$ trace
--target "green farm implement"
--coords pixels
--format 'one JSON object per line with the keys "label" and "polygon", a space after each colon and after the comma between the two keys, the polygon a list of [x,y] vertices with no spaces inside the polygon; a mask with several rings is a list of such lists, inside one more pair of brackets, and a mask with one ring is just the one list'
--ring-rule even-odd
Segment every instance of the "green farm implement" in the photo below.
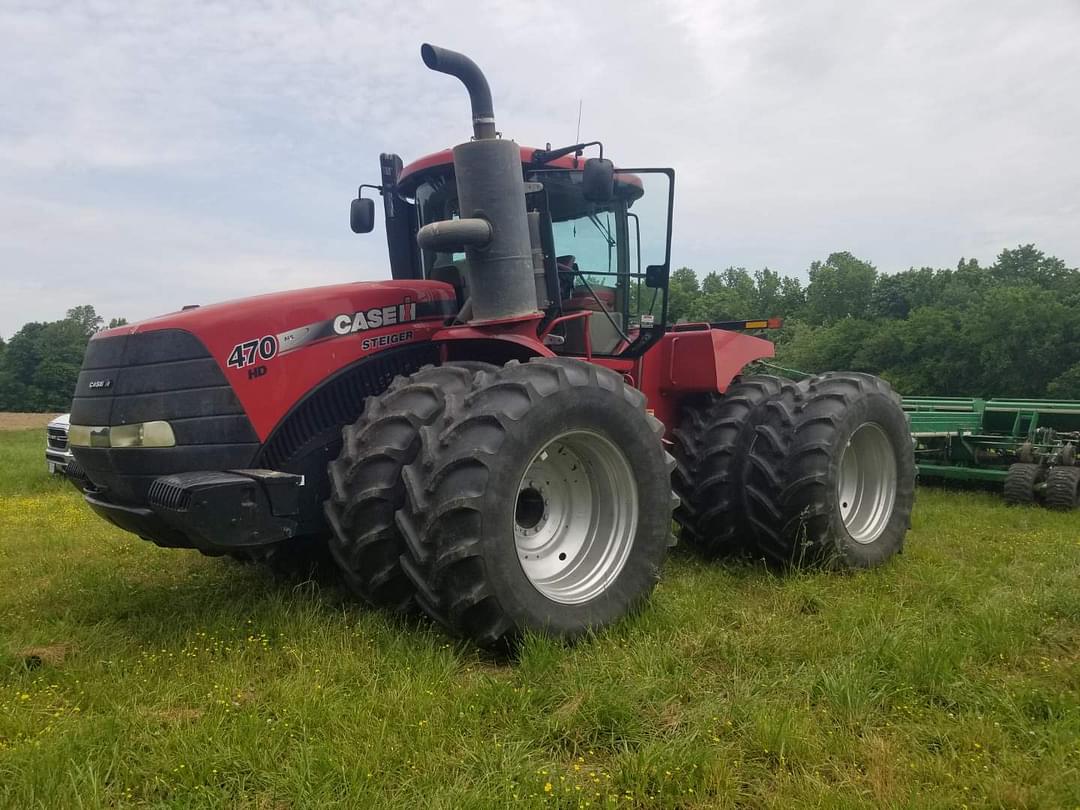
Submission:
{"label": "green farm implement", "polygon": [[1077,507],[1080,496],[1080,468],[1077,464],[1077,447],[1080,443],[1080,402],[1070,401],[909,397],[903,400],[903,408],[909,415],[919,473],[923,479],[946,479],[1002,483],[1006,500],[1011,503],[1042,503],[1051,508],[1072,509]]}

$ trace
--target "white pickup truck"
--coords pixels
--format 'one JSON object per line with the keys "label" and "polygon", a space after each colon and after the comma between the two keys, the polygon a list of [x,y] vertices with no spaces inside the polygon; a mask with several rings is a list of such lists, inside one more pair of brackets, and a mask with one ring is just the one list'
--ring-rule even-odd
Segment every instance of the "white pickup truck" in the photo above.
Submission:
{"label": "white pickup truck", "polygon": [[61,414],[48,424],[46,430],[46,441],[45,456],[49,472],[53,474],[61,474],[65,472],[68,464],[72,459],[72,454],[68,446],[69,414]]}

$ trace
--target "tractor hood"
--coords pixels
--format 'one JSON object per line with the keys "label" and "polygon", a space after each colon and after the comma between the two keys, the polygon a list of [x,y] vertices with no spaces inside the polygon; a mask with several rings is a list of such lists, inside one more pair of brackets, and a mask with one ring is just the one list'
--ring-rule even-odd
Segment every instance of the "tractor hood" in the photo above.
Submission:
{"label": "tractor hood", "polygon": [[[193,308],[97,333],[89,344],[74,398],[72,423],[99,426],[142,421],[128,418],[118,401],[169,395],[174,398],[204,386],[209,391],[210,376],[232,390],[259,441],[264,441],[289,410],[305,393],[357,362],[382,351],[425,341],[457,312],[454,287],[440,282],[415,280],[352,283],[264,295]],[[196,363],[208,366],[188,380],[185,372]]]}

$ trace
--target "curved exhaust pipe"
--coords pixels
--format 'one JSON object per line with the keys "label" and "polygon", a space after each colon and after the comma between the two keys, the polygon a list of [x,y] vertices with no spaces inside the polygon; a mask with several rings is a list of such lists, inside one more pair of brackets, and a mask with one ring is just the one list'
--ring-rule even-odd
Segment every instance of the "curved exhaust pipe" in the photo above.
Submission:
{"label": "curved exhaust pipe", "polygon": [[474,137],[453,147],[453,167],[458,198],[460,219],[427,223],[416,235],[422,249],[439,253],[455,253],[463,248],[467,258],[469,305],[462,315],[474,323],[538,317],[537,289],[533,273],[533,259],[520,148],[514,141],[497,137],[490,86],[479,67],[465,55],[426,43],[421,46],[421,57],[428,68],[458,78],[467,88],[471,101]]}
{"label": "curved exhaust pipe", "polygon": [[485,76],[478,66],[470,58],[459,52],[424,43],[421,47],[421,56],[424,63],[429,69],[456,77],[464,84],[469,93],[472,110],[474,137],[478,140],[495,138],[496,134],[491,91]]}

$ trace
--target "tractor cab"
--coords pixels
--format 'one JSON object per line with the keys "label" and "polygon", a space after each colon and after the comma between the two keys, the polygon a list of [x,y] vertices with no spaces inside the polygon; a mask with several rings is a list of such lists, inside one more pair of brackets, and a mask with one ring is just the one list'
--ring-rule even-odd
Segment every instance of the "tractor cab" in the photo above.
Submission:
{"label": "tractor cab", "polygon": [[[584,163],[578,153],[545,160],[545,151],[525,147],[520,149],[527,210],[535,223],[534,266],[538,306],[544,317],[541,330],[554,353],[566,355],[635,356],[661,336],[666,318],[673,187],[673,172],[669,169],[621,169],[614,172],[611,196],[602,200],[589,200],[584,181]],[[461,217],[452,153],[449,149],[402,167],[397,156],[383,155],[383,195],[389,252],[394,278],[421,278],[451,283],[463,308],[468,306],[472,273],[464,246],[421,249],[416,238],[420,229],[433,223],[457,220]]]}

